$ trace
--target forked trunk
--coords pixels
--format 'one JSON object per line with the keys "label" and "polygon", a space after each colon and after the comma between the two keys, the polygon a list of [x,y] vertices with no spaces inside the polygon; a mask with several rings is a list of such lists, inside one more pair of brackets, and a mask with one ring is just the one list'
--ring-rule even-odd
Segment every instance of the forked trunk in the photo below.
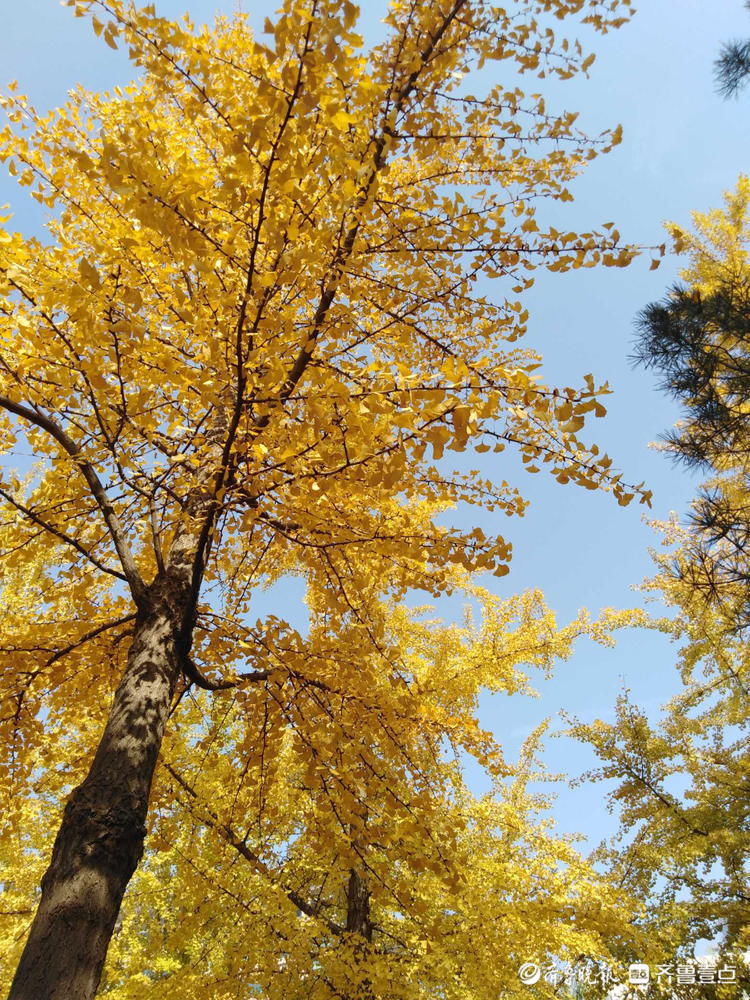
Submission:
{"label": "forked trunk", "polygon": [[139,614],[125,672],[117,689],[106,727],[86,780],[73,792],[65,807],[62,824],[54,845],[51,862],[42,882],[42,897],[7,1000],[90,1000],[96,993],[110,940],[125,889],[142,856],[150,788],[180,664],[176,640],[175,609],[163,594],[153,593],[149,608]]}

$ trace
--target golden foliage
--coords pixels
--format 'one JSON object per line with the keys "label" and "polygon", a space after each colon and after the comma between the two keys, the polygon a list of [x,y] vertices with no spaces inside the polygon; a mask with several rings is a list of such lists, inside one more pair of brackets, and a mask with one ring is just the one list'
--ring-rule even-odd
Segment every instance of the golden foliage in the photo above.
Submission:
{"label": "golden foliage", "polygon": [[[519,15],[479,0],[390,4],[387,40],[367,55],[351,2],[287,0],[261,42],[241,14],[199,29],[118,0],[71,0],[110,46],[125,44],[142,77],[109,95],[73,91],[65,107],[43,116],[10,87],[0,159],[50,214],[46,239],[0,231],[0,435],[6,456],[29,449],[39,463],[27,484],[3,473],[2,572],[32,588],[27,604],[11,601],[0,625],[6,845],[29,860],[22,878],[14,864],[9,898],[26,907],[61,796],[84,777],[133,633],[135,613],[156,585],[189,560],[192,602],[175,626],[187,648],[153,796],[153,843],[108,969],[111,995],[137,996],[162,976],[178,976],[181,996],[226,997],[256,981],[272,996],[318,972],[320,996],[346,990],[362,944],[341,936],[342,878],[362,879],[378,922],[367,989],[407,996],[408,987],[493,995],[502,966],[458,967],[479,946],[507,964],[510,946],[583,948],[600,917],[576,930],[558,921],[583,897],[613,902],[569,846],[534,826],[522,768],[512,789],[476,803],[466,794],[447,749],[474,756],[501,783],[511,772],[475,719],[479,689],[524,690],[523,664],[550,665],[582,631],[604,639],[617,619],[557,628],[536,594],[501,603],[466,581],[465,572],[507,573],[511,545],[501,536],[445,524],[448,509],[463,504],[519,516],[526,505],[514,486],[448,465],[453,453],[517,450],[530,473],[544,465],[558,481],[611,491],[622,505],[645,490],[623,484],[610,459],[578,438],[587,415],[602,416],[606,384],[556,389],[538,380],[539,356],[517,345],[529,319],[522,298],[538,265],[554,271],[627,263],[633,254],[610,223],[599,232],[560,233],[537,218],[538,198],[571,199],[567,185],[588,161],[620,141],[619,128],[589,140],[571,113],[555,114],[516,86],[517,72],[568,78],[592,63],[578,43],[558,36],[557,20],[575,16],[602,32],[623,22],[630,4],[587,0],[532,0]],[[480,629],[428,625],[401,605],[412,589],[437,597],[463,587],[484,606]],[[306,587],[309,629],[293,629],[284,610],[253,621],[257,590],[295,575]],[[476,97],[461,81],[486,63],[499,63],[513,79]],[[7,918],[3,954],[17,954],[24,921]],[[476,923],[487,881],[509,884],[495,894],[482,930]],[[488,302],[479,282],[501,278],[499,303]]]}

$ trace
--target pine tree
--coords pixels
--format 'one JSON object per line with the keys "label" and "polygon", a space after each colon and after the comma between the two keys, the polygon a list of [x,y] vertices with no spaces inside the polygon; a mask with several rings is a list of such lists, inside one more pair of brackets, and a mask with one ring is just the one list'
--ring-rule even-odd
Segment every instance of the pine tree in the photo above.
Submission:
{"label": "pine tree", "polygon": [[727,618],[741,631],[750,623],[750,307],[750,274],[746,262],[750,228],[748,209],[750,186],[743,176],[735,193],[727,196],[725,212],[696,215],[697,237],[674,229],[679,246],[689,253],[693,264],[684,273],[691,283],[675,286],[664,301],[647,306],[638,318],[639,335],[634,360],[660,373],[661,387],[681,403],[684,417],[666,437],[667,448],[678,460],[709,475],[692,507],[690,518],[693,531],[674,566],[675,572],[691,584],[695,596],[721,605]]}
{"label": "pine tree", "polygon": [[[744,86],[750,73],[750,39],[736,40],[724,44],[714,65],[717,88],[720,94],[725,97],[737,96],[739,92]],[[750,10],[750,1],[746,0],[746,5]]]}

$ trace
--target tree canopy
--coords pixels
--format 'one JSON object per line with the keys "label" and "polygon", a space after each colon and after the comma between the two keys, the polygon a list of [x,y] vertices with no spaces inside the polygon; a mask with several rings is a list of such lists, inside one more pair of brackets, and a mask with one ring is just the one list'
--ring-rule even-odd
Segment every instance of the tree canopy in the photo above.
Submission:
{"label": "tree canopy", "polygon": [[[577,17],[602,32],[628,17],[629,4],[590,0],[539,0],[510,11],[479,0],[390,4],[387,40],[366,54],[353,3],[287,0],[261,42],[240,13],[202,29],[117,0],[73,0],[109,46],[126,45],[140,80],[106,95],[74,90],[65,107],[41,115],[12,87],[2,99],[9,123],[0,135],[0,158],[50,214],[45,237],[0,231],[0,440],[6,459],[0,541],[5,579],[22,582],[27,605],[10,600],[0,628],[4,815],[9,837],[70,793],[10,997],[93,996],[125,889],[142,856],[146,822],[163,823],[169,851],[211,850],[249,859],[254,880],[283,848],[293,859],[276,887],[299,911],[371,939],[370,895],[386,929],[406,914],[444,921],[448,907],[397,886],[425,869],[449,889],[462,881],[458,863],[497,805],[463,807],[446,748],[472,754],[499,777],[496,751],[474,719],[477,688],[507,685],[510,666],[564,652],[567,640],[524,611],[519,649],[505,632],[480,650],[431,649],[400,605],[416,589],[436,598],[463,585],[462,571],[507,573],[511,547],[504,537],[449,524],[447,510],[460,503],[520,516],[525,504],[516,487],[500,477],[451,469],[449,453],[517,450],[529,473],[545,466],[557,481],[611,491],[622,505],[645,490],[625,485],[610,458],[578,437],[587,415],[603,415],[605,387],[586,375],[580,388],[546,386],[536,374],[540,358],[518,343],[528,321],[522,298],[538,265],[555,271],[627,263],[633,254],[610,223],[600,231],[558,232],[537,215],[540,198],[570,200],[569,183],[587,162],[619,141],[618,128],[590,140],[577,126],[575,113],[549,111],[542,95],[523,96],[518,73],[567,78],[586,71],[594,56],[558,32],[558,20]],[[254,594],[292,575],[305,585],[308,628],[292,628],[284,609],[253,621]],[[465,83],[487,63],[511,77],[478,94]],[[179,817],[192,800],[201,831],[184,841]],[[35,456],[29,475],[9,470],[21,451]],[[330,899],[347,884],[346,921]],[[174,853],[143,872],[175,870]],[[498,301],[489,301],[483,279],[497,281]],[[286,784],[272,781],[283,761],[290,774]],[[327,888],[320,865],[339,873]],[[157,914],[143,933],[156,942]],[[152,777],[167,733],[152,799]]]}

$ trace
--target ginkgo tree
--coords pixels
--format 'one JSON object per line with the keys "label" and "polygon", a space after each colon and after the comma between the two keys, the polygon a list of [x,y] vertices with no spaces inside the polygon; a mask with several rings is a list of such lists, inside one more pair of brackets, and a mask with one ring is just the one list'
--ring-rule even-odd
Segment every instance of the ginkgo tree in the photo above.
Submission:
{"label": "ginkgo tree", "polygon": [[[258,711],[257,754],[247,744],[247,708],[232,690],[218,693],[208,705],[188,695],[176,725],[166,733],[152,798],[151,832],[144,860],[128,891],[102,977],[102,996],[134,1000],[157,987],[186,999],[256,995],[276,997],[490,997],[522,995],[529,989],[518,973],[526,961],[595,959],[607,953],[610,939],[637,940],[632,921],[639,907],[581,859],[570,839],[555,835],[543,811],[548,799],[527,787],[542,774],[535,757],[540,734],[532,734],[517,764],[506,761],[495,739],[475,727],[476,701],[481,689],[518,697],[530,693],[531,667],[548,673],[582,635],[609,644],[613,627],[635,622],[634,614],[608,613],[591,622],[584,613],[562,629],[536,592],[502,601],[458,576],[456,586],[481,606],[481,621],[447,626],[424,613],[392,603],[383,611],[388,637],[402,650],[415,692],[376,679],[367,696],[386,724],[378,731],[367,724],[368,705],[340,677],[336,686],[314,679],[296,723],[281,727],[272,704]],[[34,796],[16,797],[4,818],[7,916],[0,924],[0,947],[11,960],[21,946],[34,885],[43,865],[61,786],[77,778],[39,765]],[[494,792],[475,799],[464,787],[458,765],[439,746],[447,740],[483,762],[493,780]],[[57,716],[52,724],[55,738],[73,746],[82,736],[74,720]],[[344,739],[329,747],[320,711],[335,719]],[[335,781],[344,776],[353,795],[336,794]],[[330,824],[331,799],[344,822]],[[311,750],[318,761],[319,780],[310,770]],[[40,742],[31,758],[38,764],[45,749]],[[552,997],[554,982],[539,987]]]}
{"label": "ginkgo tree", "polygon": [[[346,769],[363,764],[387,786],[389,762],[347,746],[344,727],[311,698],[318,686],[342,686],[369,709],[358,723],[374,745],[389,726],[389,711],[368,700],[372,686],[408,690],[413,681],[384,629],[383,594],[399,600],[413,587],[437,596],[452,588],[453,567],[506,573],[511,547],[502,537],[444,526],[445,505],[467,503],[510,514],[523,512],[523,499],[506,481],[451,471],[443,452],[517,450],[530,472],[544,464],[558,481],[609,490],[625,505],[638,489],[624,486],[610,459],[578,438],[587,414],[602,415],[605,386],[553,389],[537,380],[538,356],[516,345],[528,319],[521,297],[537,264],[559,271],[598,263],[624,265],[633,255],[610,224],[600,232],[560,233],[535,218],[538,198],[570,199],[567,185],[588,161],[620,140],[618,129],[591,140],[578,130],[574,112],[551,113],[540,94],[522,95],[518,72],[567,78],[586,70],[593,57],[556,31],[567,16],[605,32],[628,18],[628,1],[542,0],[507,10],[479,0],[395,1],[385,12],[387,40],[365,55],[354,4],[287,0],[261,42],[241,14],[201,29],[118,0],[74,0],[72,6],[110,46],[126,45],[140,82],[104,95],[73,91],[65,107],[42,116],[12,87],[3,99],[9,123],[0,135],[0,154],[11,174],[49,211],[48,238],[0,231],[0,442],[11,466],[15,450],[34,453],[38,465],[26,486],[8,470],[0,486],[6,513],[0,543],[7,572],[40,565],[35,606],[2,624],[2,737],[17,780],[34,780],[29,747],[42,740],[51,766],[67,764],[48,729],[54,719],[95,717],[98,704],[113,699],[99,743],[76,753],[69,797],[10,997],[93,996],[125,888],[141,857],[152,778],[168,718],[178,719],[185,690],[232,691],[246,711],[242,764],[262,782],[264,753],[256,741],[265,712],[317,735],[308,748],[309,780],[330,798],[329,821],[353,824],[363,839],[362,786]],[[316,628],[300,647],[281,613],[251,624],[253,592],[290,574],[303,578]],[[510,78],[478,96],[467,87],[473,70],[494,63]],[[480,278],[501,278],[497,304],[480,294]]]}

